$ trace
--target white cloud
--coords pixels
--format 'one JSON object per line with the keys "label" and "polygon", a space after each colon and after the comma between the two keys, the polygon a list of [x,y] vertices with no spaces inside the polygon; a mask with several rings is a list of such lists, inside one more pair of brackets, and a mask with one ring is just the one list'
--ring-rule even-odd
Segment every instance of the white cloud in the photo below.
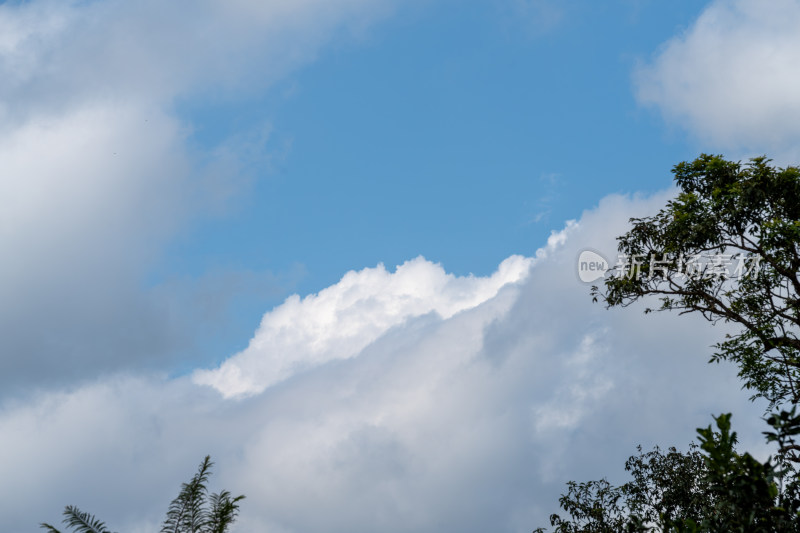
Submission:
{"label": "white cloud", "polygon": [[212,89],[261,90],[290,70],[312,59],[324,43],[342,31],[359,32],[369,23],[389,12],[392,4],[365,0],[317,0],[258,2],[250,0],[226,1],[212,0],[165,2],[145,0],[133,4],[119,0],[92,2],[40,0],[33,2],[0,5],[0,26],[4,31],[0,46],[0,71],[4,79],[0,99],[13,102],[14,113],[25,114],[74,106],[97,99],[148,101],[169,107],[174,98]]}
{"label": "white cloud", "polygon": [[213,386],[226,397],[259,393],[269,386],[285,379],[297,372],[335,360],[351,358],[393,327],[429,313],[435,313],[445,319],[461,311],[472,308],[495,296],[502,286],[522,280],[532,261],[517,255],[504,261],[491,277],[457,277],[446,273],[440,265],[430,263],[421,257],[398,266],[394,273],[388,272],[384,266],[349,272],[336,285],[302,299],[295,294],[282,305],[264,316],[259,328],[247,349],[224,362],[218,370],[195,372],[195,383]]}
{"label": "white cloud", "polygon": [[391,4],[362,0],[268,2],[207,0],[180,2],[110,0],[99,2],[41,0],[0,4],[0,253],[0,296],[7,304],[0,313],[0,380],[3,390],[68,381],[114,369],[171,364],[170,355],[184,345],[186,334],[169,308],[174,302],[161,291],[142,292],[143,280],[165,246],[189,220],[224,210],[219,201],[241,191],[248,158],[264,158],[265,145],[245,138],[231,139],[215,151],[200,155],[190,148],[191,126],[175,113],[175,103],[213,90],[218,97],[260,92],[289,71],[313,59],[320,48],[342,33],[354,34],[389,11]]}
{"label": "white cloud", "polygon": [[800,81],[800,34],[796,31],[800,23],[800,3],[794,0],[763,2],[752,0],[718,0],[711,3],[687,30],[664,44],[651,63],[640,68],[635,75],[639,102],[658,106],[666,118],[684,127],[712,149],[793,157],[799,156],[796,147],[800,138],[800,94],[796,89]]}
{"label": "white cloud", "polygon": [[[731,410],[745,447],[761,440],[757,406],[748,403],[731,366],[706,364],[709,347],[722,333],[696,317],[641,313],[641,309],[606,310],[591,301],[587,286],[579,282],[575,269],[578,252],[587,246],[612,257],[615,236],[625,231],[630,217],[653,213],[672,193],[644,199],[612,196],[552,237],[524,280],[516,282],[532,261],[514,257],[490,278],[458,278],[419,258],[390,273],[381,268],[348,273],[338,284],[305,299],[294,298],[266,315],[246,359],[235,355],[231,360],[253,375],[251,385],[264,391],[239,400],[224,400],[216,391],[183,378],[176,380],[142,377],[105,381],[15,405],[5,402],[0,416],[0,477],[20,481],[0,485],[0,513],[8,530],[27,530],[40,520],[57,521],[59,510],[69,502],[91,511],[119,530],[144,531],[160,521],[167,503],[207,452],[219,463],[215,486],[246,494],[237,531],[464,531],[528,531],[547,522],[567,479],[622,478],[624,461],[638,443],[685,446],[710,414]],[[269,387],[276,374],[259,365],[272,359],[270,345],[296,348],[305,370]],[[340,318],[345,331],[330,330],[332,317]]]}
{"label": "white cloud", "polygon": [[[0,480],[0,511],[6,531],[27,531],[43,520],[57,522],[66,503],[94,512],[117,530],[154,531],[168,502],[207,452],[218,461],[218,485],[247,494],[238,531],[526,531],[545,522],[565,479],[612,475],[636,442],[681,443],[715,411],[749,412],[730,368],[706,366],[704,353],[717,334],[694,319],[604,311],[592,303],[573,271],[578,249],[585,246],[608,252],[630,216],[651,212],[666,200],[664,195],[647,200],[612,197],[548,239],[548,246],[532,258],[510,257],[493,276],[458,278],[420,257],[390,273],[381,267],[349,273],[340,283],[304,299],[297,297],[267,314],[248,349],[224,363],[220,370],[195,374],[229,395],[251,394],[234,402],[193,381],[140,375],[98,379],[62,392],[32,392],[24,401],[7,394],[0,406]],[[0,4],[0,251],[0,296],[12,305],[0,311],[1,388],[83,377],[111,369],[137,367],[133,359],[159,356],[177,341],[170,310],[140,292],[139,283],[151,260],[189,217],[205,213],[217,192],[237,187],[205,176],[226,174],[217,165],[235,169],[245,147],[234,141],[207,167],[186,146],[189,127],[173,111],[174,100],[208,91],[259,90],[313,56],[341,31],[357,32],[387,11],[387,3],[356,0],[142,2],[37,1]]]}

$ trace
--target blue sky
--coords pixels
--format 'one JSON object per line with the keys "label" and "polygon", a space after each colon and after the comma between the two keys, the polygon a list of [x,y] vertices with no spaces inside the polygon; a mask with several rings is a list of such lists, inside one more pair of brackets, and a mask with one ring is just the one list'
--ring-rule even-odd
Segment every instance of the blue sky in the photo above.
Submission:
{"label": "blue sky", "polygon": [[638,443],[685,446],[711,414],[731,410],[744,444],[761,454],[761,405],[748,403],[730,366],[707,366],[709,348],[724,332],[691,318],[601,309],[575,274],[575,258],[586,247],[611,255],[630,218],[652,214],[672,196],[670,167],[706,151],[741,159],[766,153],[782,165],[800,161],[799,2],[730,0],[707,2],[498,0],[493,2],[329,0],[159,2],[33,0],[0,3],[0,341],[0,480],[0,514],[8,531],[27,531],[43,520],[55,522],[67,503],[91,511],[119,531],[156,531],[168,501],[206,453],[217,461],[219,484],[247,495],[238,531],[528,531],[546,523],[567,480],[622,476],[622,465]]}
{"label": "blue sky", "polygon": [[281,271],[298,261],[310,269],[300,291],[315,291],[335,281],[346,270],[380,262],[393,265],[420,254],[443,263],[455,273],[488,274],[504,256],[533,249],[555,228],[610,192],[653,191],[669,185],[671,164],[695,154],[696,148],[666,130],[657,113],[637,106],[631,80],[632,69],[697,15],[698,4],[621,3],[605,7],[592,2],[551,7],[564,13],[541,29],[532,14],[520,20],[519,5],[487,2],[454,3],[442,2],[404,8],[355,37],[347,35],[328,49],[320,50],[314,62],[258,94],[226,94],[209,99],[205,93],[178,104],[179,114],[197,130],[191,140],[205,150],[233,135],[269,126],[271,135],[264,148],[271,160],[252,169],[257,179],[250,197],[229,216],[197,229],[176,252],[174,271],[197,270],[216,262]]}
{"label": "blue sky", "polygon": [[[645,109],[636,102],[631,72],[657,50],[659,44],[684,29],[700,10],[696,3],[623,2],[605,5],[592,2],[546,5],[481,2],[441,2],[397,7],[391,17],[356,35],[346,35],[320,51],[314,60],[263,91],[190,95],[177,103],[178,113],[194,129],[190,141],[200,150],[208,150],[236,135],[267,136],[250,168],[253,183],[223,216],[204,220],[174,241],[156,271],[159,277],[193,275],[220,269],[266,270],[289,279],[277,287],[270,304],[291,292],[315,292],[337,281],[344,271],[382,263],[390,267],[419,255],[443,264],[453,274],[488,275],[502,259],[514,253],[531,254],[555,228],[612,192],[653,192],[669,186],[671,165],[696,155],[697,147],[665,126],[656,109]],[[263,309],[241,304],[239,338],[256,324]],[[537,21],[537,10],[553,10],[545,22]]]}

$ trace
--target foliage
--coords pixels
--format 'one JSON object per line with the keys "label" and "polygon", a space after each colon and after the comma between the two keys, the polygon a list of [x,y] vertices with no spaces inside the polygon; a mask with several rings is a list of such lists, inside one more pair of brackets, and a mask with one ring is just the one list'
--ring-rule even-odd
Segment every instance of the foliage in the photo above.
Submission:
{"label": "foliage", "polygon": [[[727,335],[725,341],[718,343],[712,361],[730,360],[737,365],[745,386],[754,391],[754,396],[767,398],[773,407],[785,402],[800,402],[800,340],[798,333],[800,322],[800,168],[774,168],[765,157],[754,158],[746,165],[725,160],[720,156],[701,155],[697,160],[676,165],[673,172],[681,193],[655,216],[631,220],[633,228],[618,240],[619,252],[632,261],[606,280],[604,293],[593,287],[595,299],[602,298],[608,307],[626,306],[646,296],[655,295],[660,301],[659,310],[677,310],[683,313],[698,313],[708,320],[729,322],[742,327],[738,333]],[[733,271],[720,268],[723,260],[732,262]]]}
{"label": "foliage", "polygon": [[[207,455],[196,473],[189,482],[182,484],[179,495],[171,502],[160,533],[226,533],[238,517],[239,503],[245,496],[232,497],[230,492],[225,490],[209,495],[206,487],[213,463]],[[88,513],[80,511],[77,507],[67,506],[63,512],[64,518],[63,523],[77,533],[112,533],[103,523]],[[41,527],[51,533],[60,533],[60,531],[50,524],[42,523]]]}
{"label": "foliage", "polygon": [[[664,453],[658,446],[646,454],[638,447],[638,455],[630,457],[624,468],[631,474],[632,480],[618,487],[611,485],[607,480],[591,481],[582,483],[568,482],[568,493],[560,497],[560,505],[570,518],[563,518],[556,513],[549,518],[556,533],[616,533],[626,531],[645,531],[643,524],[665,521],[673,522],[708,512],[710,487],[705,477],[706,467],[697,445],[693,444],[685,454],[671,447]],[[539,528],[536,532],[543,533],[545,529]]]}
{"label": "foliage", "polygon": [[[72,527],[76,533],[112,533],[106,528],[105,524],[88,513],[80,511],[77,507],[71,506],[67,506],[63,513],[65,517],[63,521],[68,527]],[[40,526],[52,533],[60,533],[57,529],[51,525],[44,523]]]}
{"label": "foliage", "polygon": [[672,449],[665,455],[658,450],[630,458],[626,466],[634,480],[616,488],[605,481],[569,483],[559,502],[568,517],[550,516],[556,533],[600,533],[621,531],[686,533],[737,532],[800,532],[800,482],[795,465],[799,463],[800,417],[794,409],[800,401],[800,215],[800,171],[797,167],[775,168],[762,156],[744,165],[704,154],[694,161],[677,164],[673,170],[680,193],[654,216],[631,220],[632,229],[618,239],[621,260],[605,283],[604,293],[592,286],[594,301],[602,299],[608,307],[625,307],[647,297],[656,297],[661,304],[656,309],[698,314],[715,324],[720,321],[740,326],[716,346],[710,362],[730,361],[736,364],[745,387],[753,391],[752,399],[764,397],[775,412],[766,419],[772,430],[764,432],[768,443],[778,445],[776,454],[762,463],[749,454],[735,451],[736,433],[731,431],[730,414],[715,417],[716,427],[698,428],[699,442],[685,455]]}
{"label": "foliage", "polygon": [[782,490],[780,486],[787,472],[781,469],[778,463],[769,459],[763,464],[747,453],[740,454],[735,451],[736,433],[731,431],[730,413],[715,418],[719,432],[714,432],[711,427],[698,429],[699,439],[704,452],[707,471],[705,479],[710,486],[713,505],[711,512],[672,524],[676,531],[785,532],[800,531],[800,520],[796,481],[792,478],[789,486]]}
{"label": "foliage", "polygon": [[[672,448],[665,454],[657,447],[650,452],[631,457],[625,467],[633,479],[617,488],[604,480],[579,483],[569,481],[567,494],[560,496],[560,506],[569,516],[551,515],[550,521],[555,533],[629,533],[667,532],[672,533],[751,532],[800,533],[800,483],[792,470],[783,466],[779,459],[769,459],[762,463],[747,453],[736,452],[736,433],[731,431],[730,413],[715,417],[717,432],[710,427],[698,429],[700,447],[693,443],[686,454]],[[788,426],[780,422],[781,414],[767,420],[776,432],[770,433],[776,441],[786,440]],[[538,528],[533,533],[544,533],[544,528]],[[795,424],[790,431],[798,430]]]}

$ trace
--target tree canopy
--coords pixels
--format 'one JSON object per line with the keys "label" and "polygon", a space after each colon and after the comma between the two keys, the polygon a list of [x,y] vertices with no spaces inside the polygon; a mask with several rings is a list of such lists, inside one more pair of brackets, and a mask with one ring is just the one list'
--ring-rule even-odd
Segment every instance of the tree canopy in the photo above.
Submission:
{"label": "tree canopy", "polygon": [[644,309],[696,314],[712,322],[732,323],[735,329],[716,344],[710,362],[730,361],[735,364],[745,387],[753,392],[751,399],[766,398],[773,413],[766,420],[770,429],[764,432],[767,441],[777,446],[775,455],[762,462],[736,450],[736,433],[732,430],[730,413],[715,417],[715,426],[697,429],[699,445],[693,443],[685,454],[671,447],[665,455],[659,448],[631,457],[625,467],[634,479],[616,488],[604,480],[570,484],[558,502],[568,516],[552,515],[550,521],[556,533],[598,533],[626,531],[703,532],[800,532],[800,480],[795,467],[800,460],[795,439],[800,432],[800,419],[795,410],[800,398],[800,171],[797,167],[776,168],[763,156],[744,164],[705,154],[693,161],[677,164],[672,170],[680,193],[654,216],[631,220],[632,228],[617,240],[621,259],[608,274],[602,288],[592,287],[593,297],[610,307],[626,307],[640,300],[657,301],[659,306]]}
{"label": "tree canopy", "polygon": [[654,296],[660,301],[659,310],[677,310],[682,313],[696,313],[713,322],[722,321],[741,327],[739,332],[718,343],[712,361],[728,360],[736,364],[746,387],[754,391],[754,396],[766,398],[773,406],[800,401],[800,357],[800,274],[800,171],[797,167],[775,168],[764,157],[754,158],[747,164],[728,161],[719,156],[701,155],[697,160],[677,164],[672,171],[681,193],[654,216],[631,220],[632,229],[618,239],[619,253],[629,261],[619,265],[605,283],[605,292],[593,287],[594,296],[603,300],[609,307],[626,306],[645,297]]}

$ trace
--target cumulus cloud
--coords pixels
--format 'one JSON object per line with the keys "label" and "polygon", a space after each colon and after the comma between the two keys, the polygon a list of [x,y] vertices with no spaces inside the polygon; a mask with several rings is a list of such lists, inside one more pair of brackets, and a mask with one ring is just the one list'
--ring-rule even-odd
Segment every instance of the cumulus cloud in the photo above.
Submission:
{"label": "cumulus cloud", "polygon": [[800,133],[800,95],[796,89],[800,80],[800,37],[797,31],[800,20],[800,3],[793,0],[782,0],[766,3],[753,0],[718,0],[710,4],[688,29],[665,43],[650,63],[641,67],[635,74],[638,98],[641,103],[657,106],[667,119],[684,127],[712,149],[757,154],[761,152],[790,157],[798,156],[796,148]]}
{"label": "cumulus cloud", "polygon": [[387,12],[387,5],[363,0],[270,2],[202,0],[198,2],[118,1],[95,2],[39,0],[31,2],[8,2],[0,5],[0,226],[0,296],[7,304],[0,313],[0,383],[5,395],[13,388],[67,381],[120,368],[169,364],[169,355],[187,340],[170,307],[175,303],[161,291],[142,291],[145,277],[163,248],[190,219],[220,211],[219,198],[234,196],[244,185],[243,170],[248,158],[263,156],[263,142],[255,147],[250,139],[233,139],[204,155],[190,149],[191,126],[176,111],[176,102],[211,90],[222,96],[262,90],[292,69],[313,59],[319,48],[342,32],[357,32]]}
{"label": "cumulus cloud", "polygon": [[446,319],[463,310],[472,308],[495,296],[500,288],[509,283],[519,281],[527,272],[532,260],[513,255],[504,261],[493,275],[487,278],[475,277],[457,277],[446,273],[441,266],[428,262],[421,257],[398,266],[394,273],[388,272],[384,266],[349,272],[336,285],[302,299],[295,294],[282,305],[264,316],[259,328],[247,349],[224,362],[218,370],[195,372],[194,381],[199,384],[211,385],[227,397],[258,393],[297,372],[335,360],[353,357],[390,329],[418,317],[432,312]]}
{"label": "cumulus cloud", "polygon": [[[0,512],[10,530],[27,530],[37,520],[57,520],[60,507],[71,502],[98,514],[115,528],[137,532],[155,528],[175,490],[207,452],[218,462],[217,486],[247,494],[237,531],[482,531],[521,532],[546,523],[566,479],[622,478],[622,465],[637,443],[686,446],[698,426],[709,424],[710,414],[731,410],[745,447],[760,440],[759,406],[748,404],[732,367],[706,364],[709,347],[722,333],[697,317],[641,314],[641,309],[606,310],[593,303],[575,271],[578,252],[588,246],[611,258],[615,236],[625,231],[630,217],[652,213],[672,195],[665,193],[649,198],[609,197],[558,232],[534,258],[510,257],[492,276],[459,278],[445,273],[442,267],[418,258],[390,273],[381,267],[348,273],[339,283],[306,298],[295,297],[266,314],[248,350],[229,359],[247,374],[248,396],[225,400],[217,390],[195,384],[190,376],[174,380],[146,377],[107,380],[17,405],[5,403],[0,418],[0,477],[21,481],[0,486]],[[288,346],[296,350],[300,370],[274,355]],[[341,320],[342,331],[329,328],[334,316]]]}

